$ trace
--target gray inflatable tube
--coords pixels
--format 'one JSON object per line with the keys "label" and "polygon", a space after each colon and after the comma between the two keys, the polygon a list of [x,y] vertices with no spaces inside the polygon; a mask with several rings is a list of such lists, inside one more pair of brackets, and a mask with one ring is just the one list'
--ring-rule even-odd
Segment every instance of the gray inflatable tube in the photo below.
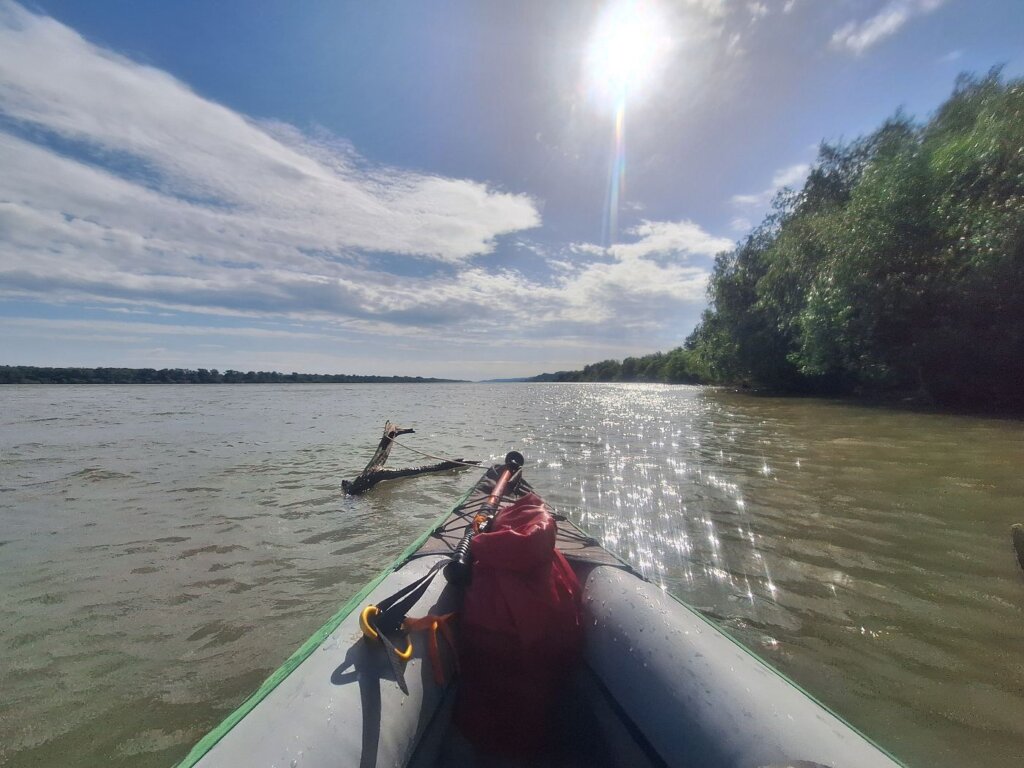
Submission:
{"label": "gray inflatable tube", "polygon": [[823,765],[832,768],[893,768],[900,764],[706,620],[655,586],[619,569],[602,567],[592,570],[585,587],[586,661],[596,677],[665,763],[671,766],[733,766],[740,768]]}

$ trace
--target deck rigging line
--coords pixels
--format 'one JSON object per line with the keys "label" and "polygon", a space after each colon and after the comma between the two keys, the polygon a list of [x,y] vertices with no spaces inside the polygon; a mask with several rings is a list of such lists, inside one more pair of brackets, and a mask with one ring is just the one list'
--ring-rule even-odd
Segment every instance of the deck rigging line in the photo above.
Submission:
{"label": "deck rigging line", "polygon": [[431,454],[404,444],[394,438],[390,438],[391,443],[421,455],[425,457],[444,462],[448,462],[468,467],[479,467],[481,462],[474,463],[463,460],[453,459],[438,455]]}

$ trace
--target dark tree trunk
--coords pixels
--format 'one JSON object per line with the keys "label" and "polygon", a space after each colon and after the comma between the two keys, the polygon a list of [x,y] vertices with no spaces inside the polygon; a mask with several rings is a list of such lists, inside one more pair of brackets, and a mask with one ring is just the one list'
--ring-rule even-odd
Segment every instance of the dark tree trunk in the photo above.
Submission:
{"label": "dark tree trunk", "polygon": [[478,465],[479,461],[467,461],[460,459],[452,461],[443,461],[437,464],[396,470],[384,469],[395,437],[404,434],[414,433],[414,429],[405,429],[386,421],[383,435],[374,454],[359,476],[352,481],[342,480],[342,487],[348,495],[358,495],[370,489],[379,482],[404,477],[459,468],[465,465]]}
{"label": "dark tree trunk", "polygon": [[1013,543],[1020,566],[1024,570],[1024,525],[1020,524],[1014,524],[1011,528],[1011,535]]}

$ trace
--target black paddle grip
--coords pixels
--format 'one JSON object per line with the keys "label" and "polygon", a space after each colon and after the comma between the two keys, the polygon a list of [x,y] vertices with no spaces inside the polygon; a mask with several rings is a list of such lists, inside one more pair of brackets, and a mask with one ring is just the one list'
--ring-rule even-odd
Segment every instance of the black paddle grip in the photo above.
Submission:
{"label": "black paddle grip", "polygon": [[[470,551],[472,541],[475,531],[471,522],[451,555],[451,560],[445,567],[445,577],[450,582],[458,584],[465,584],[470,580],[472,560]],[[511,477],[523,467],[525,460],[521,453],[512,450],[505,456],[505,466],[484,511],[488,518],[480,527],[480,532],[485,531],[496,514],[507,485]]]}
{"label": "black paddle grip", "polygon": [[459,584],[467,583],[471,574],[470,551],[471,542],[474,532],[471,525],[456,547],[451,557],[451,561],[445,567],[445,577],[449,582]]}

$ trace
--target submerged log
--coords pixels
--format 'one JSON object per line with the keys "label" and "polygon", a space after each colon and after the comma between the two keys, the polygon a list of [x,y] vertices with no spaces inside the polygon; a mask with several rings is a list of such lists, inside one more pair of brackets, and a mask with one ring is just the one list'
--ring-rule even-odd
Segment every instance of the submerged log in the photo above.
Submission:
{"label": "submerged log", "polygon": [[384,428],[384,432],[375,452],[363,471],[353,481],[343,480],[342,487],[348,495],[357,495],[363,493],[382,481],[421,474],[456,469],[466,465],[479,465],[479,461],[470,461],[459,459],[441,462],[437,464],[401,469],[384,469],[395,437],[404,434],[414,433],[414,429],[402,428],[387,421]]}
{"label": "submerged log", "polygon": [[1011,535],[1013,543],[1020,566],[1024,570],[1024,525],[1020,524],[1014,524],[1011,528]]}

